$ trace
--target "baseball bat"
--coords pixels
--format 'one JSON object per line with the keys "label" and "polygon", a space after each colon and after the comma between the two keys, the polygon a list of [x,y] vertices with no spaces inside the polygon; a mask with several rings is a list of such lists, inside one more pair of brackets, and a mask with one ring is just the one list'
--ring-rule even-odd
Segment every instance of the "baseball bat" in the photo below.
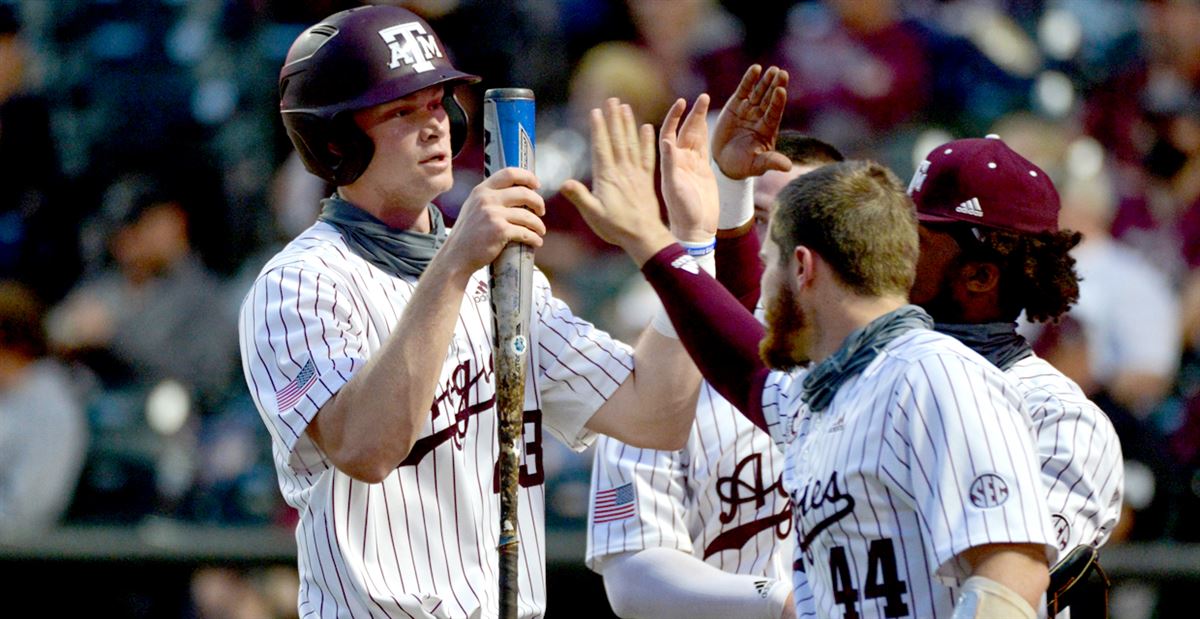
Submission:
{"label": "baseball bat", "polygon": [[[517,615],[518,581],[518,498],[520,459],[523,449],[524,390],[529,339],[533,256],[530,246],[510,242],[491,265],[491,298],[494,321],[494,362],[498,421],[500,506],[499,565],[499,618],[515,619]],[[487,89],[484,96],[484,122],[485,170],[487,176],[504,167],[518,167],[534,171],[535,101],[532,90],[520,88]]]}

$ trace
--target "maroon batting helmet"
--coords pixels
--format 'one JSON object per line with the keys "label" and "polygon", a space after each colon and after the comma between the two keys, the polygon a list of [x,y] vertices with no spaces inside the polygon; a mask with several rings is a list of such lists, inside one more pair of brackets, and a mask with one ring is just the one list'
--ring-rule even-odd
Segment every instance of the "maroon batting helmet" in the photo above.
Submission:
{"label": "maroon batting helmet", "polygon": [[452,94],[455,84],[479,82],[480,77],[455,70],[447,57],[447,52],[430,26],[416,14],[394,6],[365,6],[336,13],[304,31],[291,46],[279,77],[280,109],[287,133],[309,171],[338,185],[347,185],[359,177],[368,165],[374,152],[372,140],[353,122],[352,112],[403,97],[439,83],[445,86],[444,106],[451,121],[452,152],[457,155],[466,140],[467,114]]}

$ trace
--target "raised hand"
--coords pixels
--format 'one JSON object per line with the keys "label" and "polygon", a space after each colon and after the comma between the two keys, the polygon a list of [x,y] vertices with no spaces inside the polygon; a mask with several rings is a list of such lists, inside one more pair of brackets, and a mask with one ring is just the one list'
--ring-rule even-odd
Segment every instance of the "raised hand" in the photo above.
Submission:
{"label": "raised hand", "polygon": [[587,223],[602,239],[623,248],[640,265],[675,240],[660,219],[658,201],[654,188],[655,159],[653,126],[647,124],[637,128],[630,105],[624,105],[613,97],[606,101],[603,111],[594,108],[590,115],[592,151],[592,191],[576,180],[569,180],[561,186],[563,194],[576,206]]}
{"label": "raised hand", "polygon": [[790,159],[773,150],[786,102],[787,72],[773,66],[763,72],[762,67],[756,64],[747,69],[734,95],[727,101],[718,118],[712,137],[712,151],[714,159],[724,175],[734,180],[761,175],[769,170],[788,171],[791,166]]}
{"label": "raised hand", "polygon": [[680,120],[687,103],[679,98],[669,110],[663,122],[659,142],[662,159],[662,176],[663,192],[672,231],[680,241],[706,242],[715,236],[718,224],[719,204],[716,181],[710,162],[706,116],[709,105],[708,94],[701,94],[680,127]]}

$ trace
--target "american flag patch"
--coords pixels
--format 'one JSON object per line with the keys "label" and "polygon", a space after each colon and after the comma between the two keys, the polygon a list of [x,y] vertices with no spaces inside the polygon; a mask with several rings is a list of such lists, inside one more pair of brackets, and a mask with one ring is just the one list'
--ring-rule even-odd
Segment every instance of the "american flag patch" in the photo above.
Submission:
{"label": "american flag patch", "polygon": [[317,380],[314,362],[310,359],[303,367],[294,380],[276,392],[277,406],[279,411],[290,410]]}
{"label": "american flag patch", "polygon": [[626,519],[634,515],[636,506],[636,496],[632,482],[612,488],[598,491],[595,496],[594,523],[598,524]]}

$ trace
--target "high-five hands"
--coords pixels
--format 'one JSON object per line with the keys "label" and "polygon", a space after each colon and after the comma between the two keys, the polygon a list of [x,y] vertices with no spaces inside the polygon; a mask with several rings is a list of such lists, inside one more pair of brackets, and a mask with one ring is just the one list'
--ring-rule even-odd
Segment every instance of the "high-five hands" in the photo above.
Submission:
{"label": "high-five hands", "polygon": [[630,106],[610,97],[606,102],[603,110],[593,109],[590,116],[592,151],[592,191],[576,180],[567,180],[562,187],[562,193],[574,204],[593,231],[604,240],[624,249],[639,267],[655,254],[676,241],[661,220],[657,196],[654,188],[655,146],[654,129],[649,123],[637,128]]}
{"label": "high-five hands", "polygon": [[764,72],[756,63],[747,69],[734,95],[727,101],[718,118],[712,137],[713,158],[724,175],[734,180],[761,175],[769,170],[789,171],[792,162],[784,155],[773,150],[786,103],[788,76],[787,72],[772,66]]}
{"label": "high-five hands", "polygon": [[718,226],[719,202],[716,180],[710,162],[706,116],[709,105],[709,95],[701,94],[680,127],[680,121],[687,103],[679,98],[669,110],[663,122],[659,142],[662,159],[662,187],[672,232],[682,242],[705,242],[714,238]]}

